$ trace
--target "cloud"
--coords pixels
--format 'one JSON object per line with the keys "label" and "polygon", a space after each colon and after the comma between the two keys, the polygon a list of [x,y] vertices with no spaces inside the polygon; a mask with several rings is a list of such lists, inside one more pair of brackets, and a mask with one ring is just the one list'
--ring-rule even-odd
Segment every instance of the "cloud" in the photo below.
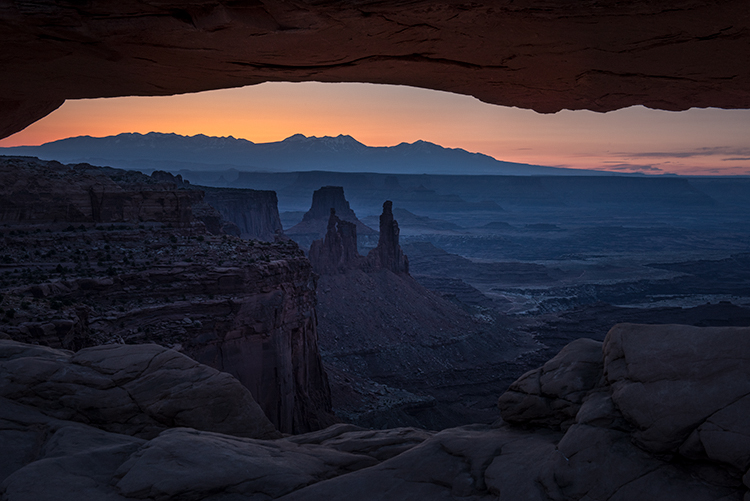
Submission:
{"label": "cloud", "polygon": [[[663,169],[656,167],[652,165],[634,164],[628,163],[620,163],[613,165],[607,165],[605,170],[636,172],[664,173]],[[611,162],[604,162],[609,164]]]}
{"label": "cloud", "polygon": [[721,160],[723,161],[750,161],[750,157],[731,157],[729,158],[725,158]]}
{"label": "cloud", "polygon": [[709,156],[731,156],[738,160],[750,160],[750,148],[724,147],[705,147],[692,150],[684,151],[638,152],[633,153],[627,152],[623,152],[618,154],[626,157],[637,158],[685,158]]}

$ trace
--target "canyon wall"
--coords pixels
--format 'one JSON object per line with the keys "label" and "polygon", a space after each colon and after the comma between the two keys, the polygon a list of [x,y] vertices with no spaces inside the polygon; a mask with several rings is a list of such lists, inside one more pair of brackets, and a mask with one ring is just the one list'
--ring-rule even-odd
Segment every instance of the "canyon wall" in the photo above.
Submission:
{"label": "canyon wall", "polygon": [[80,223],[151,222],[169,223],[180,226],[189,225],[193,219],[191,207],[202,199],[202,193],[176,189],[175,183],[163,183],[149,178],[139,173],[94,167],[86,164],[71,167],[55,162],[44,162],[28,157],[3,157],[0,172],[0,221],[10,223],[36,224],[58,222]]}
{"label": "canyon wall", "polygon": [[205,224],[209,232],[213,234],[230,234],[246,239],[254,239],[266,241],[273,241],[279,232],[283,232],[278,210],[278,200],[275,192],[249,189],[219,188],[191,185],[189,181],[183,180],[182,176],[163,171],[157,170],[151,173],[151,179],[181,189],[187,189],[202,193],[202,202],[193,205],[192,211],[194,216]]}
{"label": "canyon wall", "polygon": [[272,191],[265,191],[245,189],[219,188],[199,187],[205,194],[204,200],[219,211],[223,218],[235,224],[240,230],[239,237],[269,241],[273,241],[277,233],[283,231],[278,211],[278,203],[276,193]]}
{"label": "canyon wall", "polygon": [[[295,433],[321,428],[332,422],[330,395],[317,344],[315,279],[309,262],[293,241],[270,243],[209,234],[201,222],[172,223],[171,212],[160,221],[161,211],[142,212],[158,220],[142,223],[128,219],[107,226],[92,224],[90,217],[74,227],[71,220],[53,222],[61,207],[85,207],[88,182],[95,179],[110,192],[131,193],[111,179],[147,179],[147,188],[165,198],[174,192],[192,201],[203,192],[195,190],[175,190],[143,175],[121,171],[62,166],[53,162],[9,159],[0,164],[0,178],[19,180],[4,187],[47,195],[54,203],[34,207],[34,218],[15,218],[0,235],[3,245],[0,284],[0,337],[68,349],[111,343],[160,343],[236,377],[252,394],[273,424],[282,432]],[[17,197],[2,197],[18,206]]]}

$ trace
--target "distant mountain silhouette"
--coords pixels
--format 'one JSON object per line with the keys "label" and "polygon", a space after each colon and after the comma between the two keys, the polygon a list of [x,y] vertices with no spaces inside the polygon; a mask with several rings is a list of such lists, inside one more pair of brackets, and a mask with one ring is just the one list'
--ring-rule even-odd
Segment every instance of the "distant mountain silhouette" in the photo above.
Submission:
{"label": "distant mountain silhouette", "polygon": [[225,170],[231,168],[248,171],[283,172],[320,170],[342,172],[379,172],[409,174],[486,174],[511,175],[613,175],[608,172],[559,168],[499,161],[490,156],[461,149],[447,148],[422,140],[411,143],[403,143],[390,147],[369,147],[348,135],[313,137],[296,134],[280,142],[258,143],[232,137],[188,136],[152,132],[147,134],[126,133],[100,138],[82,136],[69,138],[34,146],[0,148],[0,154],[34,156],[47,160],[56,160],[66,163],[84,162],[121,168],[145,170]]}

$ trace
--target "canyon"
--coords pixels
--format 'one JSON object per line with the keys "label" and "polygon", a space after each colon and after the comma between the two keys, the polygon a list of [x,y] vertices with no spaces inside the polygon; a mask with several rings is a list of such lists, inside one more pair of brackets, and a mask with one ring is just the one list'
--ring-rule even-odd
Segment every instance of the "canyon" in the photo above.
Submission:
{"label": "canyon", "polygon": [[[538,221],[530,205],[478,211],[471,205],[444,207],[452,217],[476,222],[471,231],[434,211],[424,216],[424,187],[417,189],[415,213],[385,201],[376,215],[361,218],[379,225],[378,243],[361,254],[356,223],[338,216],[358,217],[342,187],[327,186],[314,195],[306,225],[325,228],[306,255],[297,243],[277,231],[272,242],[235,236],[241,225],[226,219],[264,200],[265,209],[243,217],[264,222],[255,228],[271,228],[280,220],[276,197],[252,190],[203,188],[173,174],[157,171],[150,175],[84,165],[69,166],[25,157],[3,157],[3,254],[0,258],[0,433],[3,437],[3,499],[227,499],[256,496],[265,499],[387,499],[395,497],[501,499],[741,499],[746,495],[748,462],[743,415],[747,328],[664,325],[665,321],[710,325],[747,322],[742,256],[690,262],[671,259],[618,269],[608,247],[620,248],[627,238],[637,254],[655,246],[641,227],[617,229],[620,241],[590,239],[575,252],[593,253],[588,259],[543,257],[567,251],[579,234],[592,231],[581,218],[595,201],[558,211],[563,220]],[[600,300],[620,297],[633,283],[605,278],[636,271],[653,277],[628,293],[640,301],[681,286],[683,305],[705,292],[731,292],[736,302],[686,307],[634,307]],[[722,220],[709,189],[680,192],[715,211],[719,239],[695,255],[730,252],[746,229],[733,219]],[[525,262],[471,257],[484,241],[503,237],[506,244],[495,249],[507,256],[524,248],[533,257]],[[650,217],[661,214],[637,183]],[[692,225],[680,234],[705,247]],[[409,184],[397,178],[402,201],[408,202]],[[437,201],[451,195],[439,186],[429,196]],[[436,246],[446,242],[461,248],[462,256]],[[581,279],[578,266],[605,280]],[[206,203],[203,193],[212,191],[217,209]],[[604,217],[621,210],[615,200]],[[499,212],[512,222],[496,221]]]}
{"label": "canyon", "polygon": [[[335,413],[350,423],[373,428],[408,426],[430,429],[441,429],[474,422],[493,422],[495,414],[496,387],[509,385],[521,370],[523,357],[539,347],[528,334],[517,335],[489,317],[480,319],[418,283],[409,273],[409,263],[399,243],[400,229],[394,218],[392,201],[385,201],[379,219],[378,244],[365,255],[359,255],[357,215],[351,210],[341,187],[325,187],[315,191],[329,196],[314,196],[311,207],[300,224],[320,227],[327,220],[325,234],[310,245],[308,255],[313,268],[318,274],[318,313],[321,354],[330,378]],[[303,247],[308,235],[290,234]],[[348,220],[340,219],[335,206],[342,210]],[[327,216],[324,209],[331,205]]]}
{"label": "canyon", "polygon": [[[442,309],[447,300],[479,323],[510,319],[503,329],[544,346],[519,346],[515,379],[506,392],[498,379],[495,421],[434,431],[405,427],[380,431],[333,423],[331,398],[318,344],[315,303],[316,274],[298,246],[280,236],[266,214],[261,225],[226,220],[253,204],[226,196],[225,212],[204,204],[204,193],[135,173],[3,157],[0,331],[0,490],[7,501],[59,499],[411,499],[580,499],[739,500],[748,498],[747,349],[747,313],[747,183],[740,179],[584,180],[583,184],[538,178],[472,180],[503,197],[470,199],[453,176],[415,184],[402,177],[382,179],[366,205],[345,182],[293,173],[304,203],[243,173],[242,181],[279,192],[280,221],[298,223],[313,191],[325,185],[343,186],[362,221],[378,223],[384,199],[416,216],[400,218],[399,239],[409,252],[410,283],[404,269],[351,270],[364,289],[380,287],[383,311],[405,305],[388,301],[422,294],[422,284],[404,297],[387,292],[422,281],[436,292],[419,296]],[[52,112],[67,99],[136,95],[164,95],[277,81],[357,81],[409,85],[468,94],[488,102],[551,112],[563,109],[611,110],[637,104],[670,111],[696,107],[750,108],[749,12],[741,0],[654,2],[425,2],[271,2],[244,4],[229,2],[157,3],[11,2],[1,6],[0,137],[6,137]],[[332,374],[333,387],[358,389],[342,399],[354,409],[423,397],[376,381],[356,381],[343,371]],[[415,342],[419,355],[441,346],[459,362],[465,343]],[[632,321],[694,323],[705,326],[622,324],[623,317]],[[243,232],[274,235],[273,243],[238,238]],[[377,344],[360,359],[376,367]],[[396,333],[395,324],[371,322],[367,326]],[[436,200],[455,211],[427,213]],[[225,347],[245,351],[240,364]],[[443,383],[431,372],[424,380],[437,387]],[[381,195],[395,188],[403,198]],[[329,294],[344,294],[335,281]]]}
{"label": "canyon", "polygon": [[[146,176],[139,173],[81,165],[70,166],[21,157],[2,158],[3,246],[1,285],[3,289],[1,337],[73,350],[108,343],[157,343],[178,349],[195,359],[234,376],[251,391],[275,427],[287,433],[313,430],[334,422],[327,380],[320,359],[315,318],[315,277],[308,261],[294,243],[245,240],[226,234],[211,234],[204,223],[193,218],[192,206],[204,202],[201,190],[179,188],[169,175]],[[278,222],[278,212],[272,205],[268,209]],[[239,189],[228,194],[235,199]],[[212,221],[221,215],[215,209]]]}

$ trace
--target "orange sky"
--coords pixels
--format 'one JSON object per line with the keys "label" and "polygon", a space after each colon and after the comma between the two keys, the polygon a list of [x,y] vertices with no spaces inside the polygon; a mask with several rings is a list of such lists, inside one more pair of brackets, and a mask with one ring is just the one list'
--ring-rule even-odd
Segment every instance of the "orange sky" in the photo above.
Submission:
{"label": "orange sky", "polygon": [[677,113],[635,107],[604,114],[585,111],[566,111],[544,116],[531,111],[485,104],[471,97],[407,87],[369,84],[327,84],[311,83],[270,83],[240,88],[169,97],[134,97],[69,101],[52,114],[18,133],[0,141],[0,146],[33,145],[77,135],[105,136],[126,132],[173,132],[185,135],[199,134],[240,137],[256,142],[278,141],[296,133],[315,136],[347,134],[370,146],[387,146],[421,139],[446,146],[481,152],[502,160],[544,165],[653,173],[708,174],[750,174],[750,110],[695,109]]}

